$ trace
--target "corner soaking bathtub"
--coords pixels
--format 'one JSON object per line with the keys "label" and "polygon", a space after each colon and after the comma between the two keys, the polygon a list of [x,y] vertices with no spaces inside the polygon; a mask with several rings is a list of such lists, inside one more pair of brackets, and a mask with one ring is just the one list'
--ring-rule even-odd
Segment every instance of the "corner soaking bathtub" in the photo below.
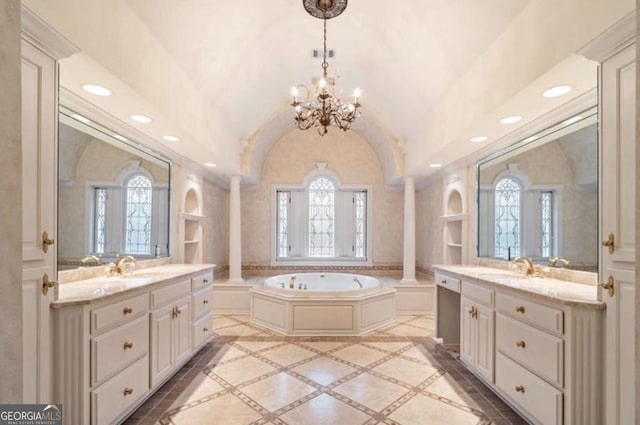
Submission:
{"label": "corner soaking bathtub", "polygon": [[[395,288],[383,288],[377,279],[363,275],[340,273],[295,273],[275,276],[265,279],[264,283],[250,289],[250,314],[251,322],[285,335],[316,336],[362,335],[395,322]],[[290,289],[290,282],[295,276],[294,287]]]}

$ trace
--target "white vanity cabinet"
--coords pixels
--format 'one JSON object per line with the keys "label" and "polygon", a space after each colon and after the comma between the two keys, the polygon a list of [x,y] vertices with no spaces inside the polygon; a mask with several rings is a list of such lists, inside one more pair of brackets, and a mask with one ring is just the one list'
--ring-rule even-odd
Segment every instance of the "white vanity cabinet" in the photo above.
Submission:
{"label": "white vanity cabinet", "polygon": [[451,281],[461,280],[460,345],[460,360],[477,376],[531,423],[538,425],[600,425],[604,423],[603,390],[603,377],[604,305],[596,299],[596,288],[578,284],[550,279],[525,279],[521,277],[512,280],[502,277],[495,281],[481,277],[486,273],[476,267],[465,270],[465,266],[436,266],[439,278]]}
{"label": "white vanity cabinet", "polygon": [[[66,425],[104,425],[120,423],[210,340],[212,327],[211,294],[212,268],[201,265],[165,267],[169,272],[166,278],[159,278],[141,286],[138,279],[132,278],[132,288],[121,294],[112,293],[107,296],[96,296],[93,286],[105,285],[126,286],[125,278],[103,278],[71,283],[71,291],[62,286],[61,293],[85,293],[87,298],[62,298],[53,303],[54,391],[54,402],[64,404]],[[194,339],[196,324],[200,329],[207,328],[205,336],[200,335],[196,344]]]}
{"label": "white vanity cabinet", "polygon": [[493,305],[494,291],[463,281],[462,285],[461,310],[461,327],[460,358],[467,367],[473,370],[486,381],[490,383],[494,383],[494,316]]}

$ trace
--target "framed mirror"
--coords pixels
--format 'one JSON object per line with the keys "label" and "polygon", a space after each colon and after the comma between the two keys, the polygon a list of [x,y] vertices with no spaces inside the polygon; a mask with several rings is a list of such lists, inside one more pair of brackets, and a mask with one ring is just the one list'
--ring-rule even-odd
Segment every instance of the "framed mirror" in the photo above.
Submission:
{"label": "framed mirror", "polygon": [[477,171],[478,195],[478,257],[511,260],[518,256],[530,257],[537,263],[547,263],[556,257],[565,257],[569,262],[565,267],[580,270],[597,272],[598,262],[598,140],[597,111],[594,107],[523,140],[484,159],[478,163]]}
{"label": "framed mirror", "polygon": [[169,161],[120,135],[62,106],[59,115],[58,179],[58,270],[100,265],[115,260],[118,255],[131,255],[139,259],[165,257],[169,255],[169,243],[170,185],[171,165]]}

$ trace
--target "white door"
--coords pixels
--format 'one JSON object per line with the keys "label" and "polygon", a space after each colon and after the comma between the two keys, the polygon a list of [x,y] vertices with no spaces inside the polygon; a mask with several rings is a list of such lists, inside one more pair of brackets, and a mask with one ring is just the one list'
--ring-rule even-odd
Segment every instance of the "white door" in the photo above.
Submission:
{"label": "white door", "polygon": [[22,46],[22,158],[23,264],[23,403],[51,403],[50,344],[49,304],[53,299],[53,290],[43,293],[43,277],[45,273],[52,282],[56,277],[56,247],[42,242],[45,231],[48,239],[54,239],[56,232],[55,222],[56,200],[56,110],[56,65],[54,60],[24,40]]}
{"label": "white door", "polygon": [[179,313],[175,320],[174,327],[174,333],[175,355],[174,365],[179,363],[187,357],[188,357],[191,352],[191,333],[192,321],[190,307],[190,298],[185,298],[177,303]]}
{"label": "white door", "polygon": [[154,386],[170,373],[173,368],[173,360],[172,351],[173,347],[172,340],[172,330],[174,318],[174,314],[173,310],[175,306],[172,304],[157,311],[151,313],[151,344],[150,348],[151,356],[151,384]]}
{"label": "white door", "polygon": [[475,321],[473,318],[474,304],[462,296],[461,303],[461,321],[460,356],[462,361],[470,366],[474,366],[475,352],[475,344],[476,346],[475,337],[476,332],[475,329]]}
{"label": "white door", "polygon": [[494,314],[493,310],[482,306],[476,305],[476,311],[474,318],[476,329],[476,342],[475,365],[477,372],[489,382],[493,384],[494,380],[493,372],[494,370]]}
{"label": "white door", "polygon": [[605,375],[606,423],[612,425],[635,424],[635,359],[634,355],[635,297],[635,195],[636,167],[635,156],[636,142],[635,137],[636,85],[635,44],[603,62],[601,70],[601,173],[601,199],[600,203],[601,221],[600,231],[602,240],[606,242],[611,234],[614,242],[610,253],[609,247],[601,246],[600,280],[606,284],[610,277],[614,291],[601,290],[601,298],[606,304]]}

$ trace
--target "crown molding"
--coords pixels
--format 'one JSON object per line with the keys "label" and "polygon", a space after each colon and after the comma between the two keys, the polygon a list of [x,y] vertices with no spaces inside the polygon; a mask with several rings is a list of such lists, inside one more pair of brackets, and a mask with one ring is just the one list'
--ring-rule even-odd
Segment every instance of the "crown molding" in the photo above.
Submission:
{"label": "crown molding", "polygon": [[80,49],[50,25],[28,8],[22,2],[21,7],[21,18],[22,38],[35,46],[57,61],[70,56],[80,51]]}
{"label": "crown molding", "polygon": [[632,44],[636,41],[637,28],[636,19],[636,11],[634,10],[601,34],[577,52],[579,54],[587,58],[601,63],[616,53]]}

